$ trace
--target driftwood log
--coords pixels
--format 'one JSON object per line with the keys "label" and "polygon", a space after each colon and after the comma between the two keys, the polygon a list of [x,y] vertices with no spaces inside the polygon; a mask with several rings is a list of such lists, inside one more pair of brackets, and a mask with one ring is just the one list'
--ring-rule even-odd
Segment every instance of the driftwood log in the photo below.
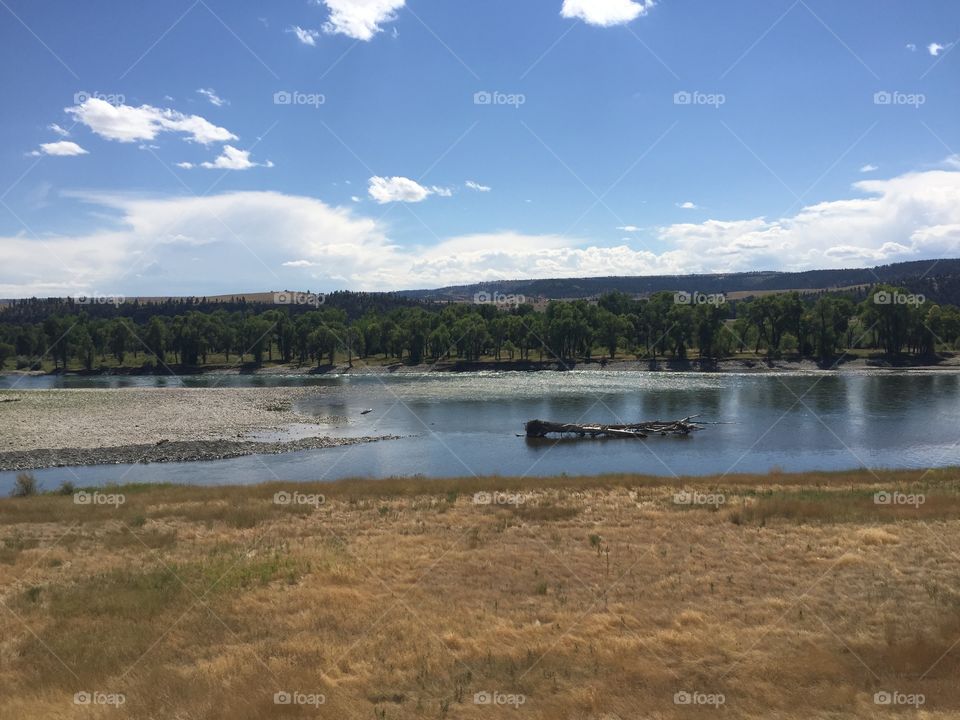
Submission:
{"label": "driftwood log", "polygon": [[535,419],[528,421],[525,425],[526,436],[530,438],[544,438],[550,434],[567,435],[575,435],[581,437],[645,438],[651,434],[665,435],[669,434],[686,435],[693,431],[703,429],[702,425],[691,420],[699,416],[694,415],[679,420],[669,421],[650,421],[628,424],[597,424],[557,423]]}

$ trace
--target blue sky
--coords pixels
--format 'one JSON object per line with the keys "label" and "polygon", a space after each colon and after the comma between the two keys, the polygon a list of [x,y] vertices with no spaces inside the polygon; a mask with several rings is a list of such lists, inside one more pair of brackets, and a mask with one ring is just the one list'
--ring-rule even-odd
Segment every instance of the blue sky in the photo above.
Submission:
{"label": "blue sky", "polygon": [[750,0],[553,0],[462,2],[431,0],[156,1],[83,3],[4,0],[0,4],[0,69],[5,102],[0,107],[0,297],[92,293],[146,294],[235,292],[271,289],[409,288],[508,278],[841,267],[956,255],[960,239],[960,51],[960,4],[945,0]]}

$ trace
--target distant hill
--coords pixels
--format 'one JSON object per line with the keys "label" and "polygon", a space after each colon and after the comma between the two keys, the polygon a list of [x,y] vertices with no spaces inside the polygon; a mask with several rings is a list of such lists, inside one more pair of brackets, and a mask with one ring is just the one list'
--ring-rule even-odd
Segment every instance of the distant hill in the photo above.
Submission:
{"label": "distant hill", "polygon": [[422,300],[443,301],[471,301],[475,294],[482,292],[524,295],[528,298],[571,299],[593,297],[610,291],[619,291],[634,295],[647,295],[660,291],[681,291],[709,293],[723,293],[740,297],[792,290],[815,292],[870,286],[879,282],[902,285],[914,292],[923,293],[933,301],[960,304],[960,258],[906,262],[867,268],[785,272],[763,271],[717,274],[685,275],[621,276],[557,279],[541,279],[498,281],[420,290],[400,291],[398,295]]}

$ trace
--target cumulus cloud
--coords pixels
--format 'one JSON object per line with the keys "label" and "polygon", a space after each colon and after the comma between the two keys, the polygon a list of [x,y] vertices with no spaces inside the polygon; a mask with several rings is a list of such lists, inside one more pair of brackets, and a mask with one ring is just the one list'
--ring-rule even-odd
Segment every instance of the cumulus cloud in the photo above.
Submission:
{"label": "cumulus cloud", "polygon": [[384,204],[390,202],[421,202],[434,193],[432,189],[421,185],[416,181],[402,176],[388,177],[373,176],[369,180],[368,193],[378,204]]}
{"label": "cumulus cloud", "polygon": [[697,205],[691,201],[681,202],[677,203],[677,207],[684,209],[698,209]]}
{"label": "cumulus cloud", "polygon": [[868,163],[862,166],[859,171],[862,173],[869,173],[877,171],[879,169],[876,165]]}
{"label": "cumulus cloud", "polygon": [[561,10],[561,15],[566,18],[574,18],[582,20],[589,24],[606,27],[625,24],[648,12],[655,4],[654,0],[564,0]]}
{"label": "cumulus cloud", "polygon": [[66,129],[55,123],[51,123],[53,124],[48,125],[48,129],[61,136],[61,137],[65,137],[69,136],[69,131]]}
{"label": "cumulus cloud", "polygon": [[74,119],[105,139],[121,142],[130,142],[155,139],[162,132],[183,133],[189,141],[206,144],[236,140],[237,136],[226,129],[215,125],[198,115],[188,115],[169,109],[162,109],[147,105],[136,107],[121,104],[115,105],[98,98],[88,98],[82,104],[64,109]]}
{"label": "cumulus cloud", "polygon": [[50,143],[41,143],[39,151],[33,151],[31,154],[35,156],[45,155],[56,156],[74,156],[88,154],[88,151],[77,144],[69,141],[59,141]]}
{"label": "cumulus cloud", "polygon": [[471,180],[467,180],[464,185],[469,189],[474,190],[478,192],[489,192],[493,189],[489,186],[483,185]]}
{"label": "cumulus cloud", "polygon": [[625,232],[632,233],[638,232],[642,229],[640,227],[633,225],[625,225],[623,226],[619,226],[615,229]]}
{"label": "cumulus cloud", "polygon": [[935,57],[948,48],[943,45],[936,42],[931,42],[927,47],[929,54]]}
{"label": "cumulus cloud", "polygon": [[[211,162],[204,162],[200,164],[201,167],[209,169],[243,170],[259,166],[272,167],[273,163],[269,161],[263,164],[252,162],[249,157],[251,152],[238,149],[230,145],[225,145],[221,155]],[[191,163],[179,163],[179,167],[192,167]]]}
{"label": "cumulus cloud", "polygon": [[222,98],[211,88],[200,88],[195,92],[207,98],[208,101],[215,106],[219,107],[229,103],[229,102]]}
{"label": "cumulus cloud", "polygon": [[371,40],[375,34],[382,31],[381,25],[395,20],[397,10],[404,7],[405,0],[321,0],[330,12],[329,20],[323,25],[323,31],[329,34],[342,34],[355,39],[365,41]]}
{"label": "cumulus cloud", "polygon": [[301,28],[300,26],[293,26],[288,31],[294,33],[297,38],[301,43],[312,47],[316,45],[316,40],[320,37],[320,33],[315,30]]}
{"label": "cumulus cloud", "polygon": [[[0,236],[0,296],[13,297],[98,291],[128,294],[211,293],[267,286],[308,286],[323,290],[349,288],[369,290],[425,287],[526,277],[570,277],[852,267],[960,255],[960,171],[944,168],[856,182],[849,197],[810,205],[787,217],[717,219],[652,228],[642,241],[624,241],[617,245],[600,245],[585,238],[548,234],[531,235],[508,230],[450,237],[432,244],[398,244],[390,239],[389,227],[352,209],[333,207],[313,198],[270,192],[236,192],[210,196],[151,198],[89,194],[78,197],[93,206],[91,217],[116,216],[99,231],[58,237]],[[184,261],[185,244],[175,238],[189,238],[189,253],[197,262]]]}
{"label": "cumulus cloud", "polygon": [[911,52],[915,52],[917,49],[917,47],[915,43],[908,43],[904,48]]}

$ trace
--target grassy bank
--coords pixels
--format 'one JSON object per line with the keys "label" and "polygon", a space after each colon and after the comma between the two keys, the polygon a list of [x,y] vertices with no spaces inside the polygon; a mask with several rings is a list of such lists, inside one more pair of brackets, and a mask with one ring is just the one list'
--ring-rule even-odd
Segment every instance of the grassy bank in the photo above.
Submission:
{"label": "grassy bank", "polygon": [[[949,470],[748,475],[669,480],[639,476],[366,480],[212,488],[134,485],[101,489],[84,504],[58,493],[0,500],[0,717],[265,718],[701,717],[718,707],[729,717],[864,717],[914,714],[914,707],[876,705],[873,694],[887,692],[925,700],[920,709],[932,716],[957,717],[960,623],[960,473]],[[77,692],[99,693],[88,706],[73,703]]]}

